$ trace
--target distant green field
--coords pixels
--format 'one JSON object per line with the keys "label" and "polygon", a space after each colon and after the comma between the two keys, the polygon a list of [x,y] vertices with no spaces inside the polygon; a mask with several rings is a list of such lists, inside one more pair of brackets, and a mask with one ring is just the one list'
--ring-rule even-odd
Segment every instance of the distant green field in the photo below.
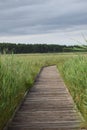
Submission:
{"label": "distant green field", "polygon": [[52,53],[44,54],[46,53],[42,54],[34,54],[8,55],[1,55],[0,58],[0,130],[2,130],[2,129],[6,123],[11,117],[15,109],[18,105],[19,103],[22,99],[26,91],[33,85],[34,81],[35,78],[39,71],[40,71],[41,67],[45,66],[54,65],[54,64],[57,65],[57,66],[67,85],[73,97],[73,98],[82,114],[83,114],[84,118],[87,119],[87,78],[87,61],[86,54],[82,53],[58,53],[50,54]]}

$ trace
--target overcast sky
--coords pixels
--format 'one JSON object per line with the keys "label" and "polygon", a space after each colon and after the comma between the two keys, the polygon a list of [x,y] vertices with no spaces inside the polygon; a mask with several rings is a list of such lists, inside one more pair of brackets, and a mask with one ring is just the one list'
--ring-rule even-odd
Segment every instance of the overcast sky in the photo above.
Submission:
{"label": "overcast sky", "polygon": [[0,42],[15,42],[20,43],[36,43],[61,44],[78,44],[78,40],[80,42],[84,42],[82,35],[83,33],[86,37],[87,33],[87,0],[0,0]]}

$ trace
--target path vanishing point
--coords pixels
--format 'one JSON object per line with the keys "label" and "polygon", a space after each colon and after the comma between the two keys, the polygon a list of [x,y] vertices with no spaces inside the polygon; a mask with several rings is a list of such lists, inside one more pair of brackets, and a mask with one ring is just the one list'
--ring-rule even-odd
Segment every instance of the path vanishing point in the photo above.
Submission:
{"label": "path vanishing point", "polygon": [[48,67],[44,67],[41,72],[34,85],[31,89],[29,93],[27,95],[24,101],[19,109],[16,113],[14,117],[7,130],[81,130],[80,125],[82,120],[80,115],[76,108],[71,96],[68,91],[68,90],[65,85],[57,70],[56,66],[50,66]]}

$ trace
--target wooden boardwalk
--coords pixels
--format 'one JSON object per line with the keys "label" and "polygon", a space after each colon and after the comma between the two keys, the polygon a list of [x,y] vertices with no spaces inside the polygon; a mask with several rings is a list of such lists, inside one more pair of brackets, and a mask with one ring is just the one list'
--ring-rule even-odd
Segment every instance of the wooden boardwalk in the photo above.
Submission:
{"label": "wooden boardwalk", "polygon": [[17,112],[13,120],[10,125],[9,124],[8,130],[81,130],[80,128],[81,118],[76,109],[72,99],[64,83],[57,70],[56,66],[52,66],[48,67],[44,67],[39,76],[33,87],[32,87],[25,100],[18,111]]}

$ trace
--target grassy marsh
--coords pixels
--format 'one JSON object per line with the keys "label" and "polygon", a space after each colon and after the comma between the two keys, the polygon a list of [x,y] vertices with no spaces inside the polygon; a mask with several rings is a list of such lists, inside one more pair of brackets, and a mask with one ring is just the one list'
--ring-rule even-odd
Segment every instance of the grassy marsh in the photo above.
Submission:
{"label": "grassy marsh", "polygon": [[36,76],[40,70],[42,66],[46,66],[55,64],[58,68],[66,83],[72,95],[74,100],[78,107],[81,112],[86,120],[87,120],[87,77],[87,61],[86,54],[84,54],[81,56],[83,54],[74,53],[57,53],[53,54],[49,53],[47,54],[33,54],[9,55],[1,55],[0,58],[0,130],[2,130],[2,129],[8,120],[9,120],[13,113],[15,109],[18,105],[19,103],[22,99],[25,93],[33,84],[34,80]]}

